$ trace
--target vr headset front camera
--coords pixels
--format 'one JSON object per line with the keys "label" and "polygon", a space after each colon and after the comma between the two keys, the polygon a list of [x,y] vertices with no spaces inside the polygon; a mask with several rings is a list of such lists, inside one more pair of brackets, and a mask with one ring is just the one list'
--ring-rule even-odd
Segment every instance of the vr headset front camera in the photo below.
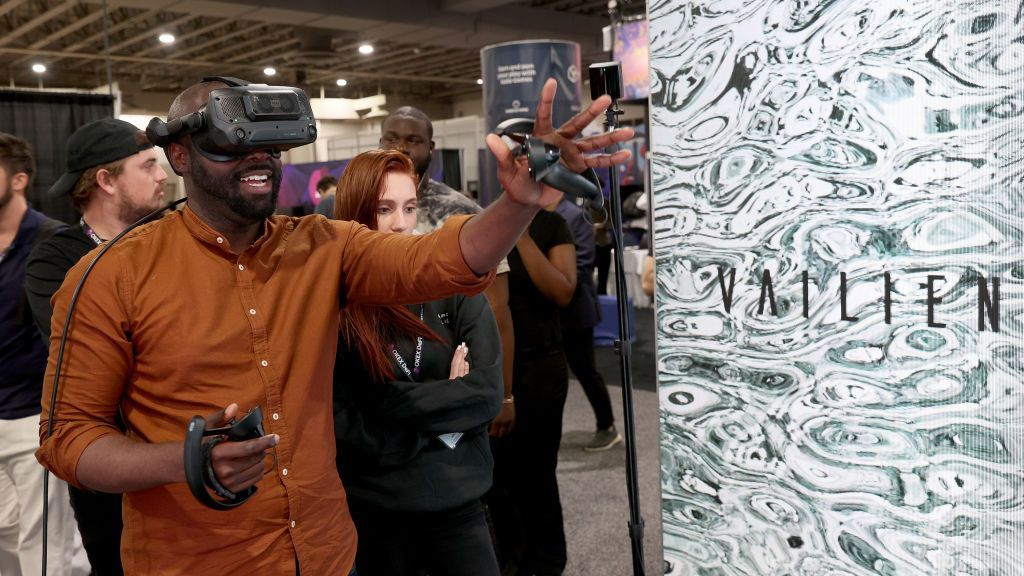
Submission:
{"label": "vr headset front camera", "polygon": [[254,84],[233,77],[204,77],[203,82],[218,81],[228,84],[227,88],[213,90],[209,95],[207,104],[194,113],[166,122],[154,117],[146,128],[147,137],[155,145],[165,148],[184,134],[190,134],[196,149],[205,157],[214,161],[231,161],[255,150],[266,150],[278,157],[282,151],[312,143],[316,139],[317,131],[309,100],[303,90],[291,87]]}

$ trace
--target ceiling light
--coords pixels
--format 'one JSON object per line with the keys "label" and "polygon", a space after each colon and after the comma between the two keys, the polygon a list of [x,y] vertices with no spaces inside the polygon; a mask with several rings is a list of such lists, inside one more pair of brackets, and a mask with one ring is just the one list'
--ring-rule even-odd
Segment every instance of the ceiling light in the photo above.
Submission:
{"label": "ceiling light", "polygon": [[264,75],[270,77],[276,75],[276,69],[268,66],[263,71]]}
{"label": "ceiling light", "polygon": [[483,80],[479,78],[476,81],[477,85],[483,85]]}
{"label": "ceiling light", "polygon": [[347,85],[347,80],[346,80],[342,78],[338,78],[340,79],[337,79],[336,83],[339,87],[343,87]]}
{"label": "ceiling light", "polygon": [[37,64],[33,64],[31,68],[33,72],[40,74],[45,73],[47,69],[46,66],[40,63],[35,63]]}
{"label": "ceiling light", "polygon": [[366,55],[370,54],[374,51],[374,47],[369,44],[361,44],[358,49],[359,53]]}
{"label": "ceiling light", "polygon": [[159,35],[158,39],[161,43],[166,44],[172,44],[175,40],[175,35],[168,33],[163,33]]}

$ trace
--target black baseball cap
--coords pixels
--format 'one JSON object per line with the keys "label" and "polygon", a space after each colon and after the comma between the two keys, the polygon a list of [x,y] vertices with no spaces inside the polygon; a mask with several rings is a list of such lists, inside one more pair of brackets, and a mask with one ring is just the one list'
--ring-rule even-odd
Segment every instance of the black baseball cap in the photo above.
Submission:
{"label": "black baseball cap", "polygon": [[123,120],[108,118],[87,123],[76,130],[68,139],[66,145],[66,171],[49,190],[48,195],[52,197],[59,197],[71,192],[82,174],[88,169],[128,157],[153,147],[152,143],[143,138],[141,145],[135,136],[140,132],[139,128]]}

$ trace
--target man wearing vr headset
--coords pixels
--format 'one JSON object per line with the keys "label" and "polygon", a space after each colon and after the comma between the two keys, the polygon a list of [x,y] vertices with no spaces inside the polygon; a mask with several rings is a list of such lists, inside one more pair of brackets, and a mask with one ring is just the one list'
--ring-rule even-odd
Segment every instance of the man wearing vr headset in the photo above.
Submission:
{"label": "man wearing vr headset", "polygon": [[[54,336],[47,373],[39,461],[76,487],[125,493],[122,557],[126,574],[211,574],[244,569],[253,574],[347,575],[353,564],[356,538],[334,462],[331,385],[341,303],[402,304],[482,291],[493,276],[492,268],[508,253],[540,208],[554,201],[497,135],[487,136],[506,193],[478,216],[450,218],[438,232],[423,236],[381,234],[345,221],[273,216],[281,171],[279,155],[257,146],[235,157],[199,146],[217,139],[188,128],[167,141],[165,151],[172,168],[184,178],[189,201],[185,209],[135,230],[98,262],[80,294],[69,332],[52,435],[47,437],[49,401],[61,334],[71,295],[88,262],[79,262],[54,298]],[[261,406],[267,435],[251,440],[217,443],[209,457],[210,471],[221,486],[234,494],[256,485],[260,490],[245,504],[223,514],[203,507],[185,485],[182,436],[191,416],[219,411],[207,424],[219,427],[239,413],[239,407]],[[542,92],[535,135],[560,148],[563,162],[574,171],[620,163],[630,154],[583,156],[631,136],[630,129],[572,141],[610,103],[605,97],[555,131],[549,117],[556,84],[549,80]],[[169,119],[185,118],[209,103],[211,91],[226,88],[222,82],[204,82],[186,89],[171,106]],[[115,428],[114,414],[123,414],[128,434]]]}

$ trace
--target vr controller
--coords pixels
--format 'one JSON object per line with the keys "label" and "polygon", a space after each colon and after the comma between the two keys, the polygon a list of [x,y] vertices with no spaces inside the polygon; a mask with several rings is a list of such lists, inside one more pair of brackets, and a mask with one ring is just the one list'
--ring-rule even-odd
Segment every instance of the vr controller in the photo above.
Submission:
{"label": "vr controller", "polygon": [[152,119],[146,129],[147,138],[155,145],[165,148],[184,134],[190,134],[197,150],[211,161],[230,161],[254,150],[267,150],[278,157],[282,151],[314,142],[317,136],[316,124],[307,95],[299,88],[250,83],[233,77],[204,77],[203,82],[218,81],[228,84],[227,88],[212,90],[205,105],[196,112],[165,122],[156,117]]}
{"label": "vr controller", "polygon": [[589,201],[597,209],[603,205],[603,195],[601,182],[592,168],[588,168],[581,174],[574,173],[560,162],[560,151],[557,147],[531,135],[534,128],[534,120],[526,118],[511,118],[500,123],[495,130],[496,134],[517,144],[513,151],[514,155],[527,157],[529,171],[533,179],[557,189],[574,198],[581,197]]}
{"label": "vr controller", "polygon": [[[215,475],[212,466],[211,454],[214,447],[222,441],[241,441],[259,438],[265,435],[260,406],[255,406],[240,420],[232,420],[227,427],[210,429],[206,429],[206,420],[200,416],[194,416],[189,423],[186,435],[184,454],[184,466],[187,483],[192,494],[199,502],[215,510],[230,510],[242,504],[256,492],[257,488],[253,486],[238,494],[232,492],[220,484]],[[213,437],[208,442],[202,440],[208,437]],[[220,498],[213,498],[211,491]]]}

